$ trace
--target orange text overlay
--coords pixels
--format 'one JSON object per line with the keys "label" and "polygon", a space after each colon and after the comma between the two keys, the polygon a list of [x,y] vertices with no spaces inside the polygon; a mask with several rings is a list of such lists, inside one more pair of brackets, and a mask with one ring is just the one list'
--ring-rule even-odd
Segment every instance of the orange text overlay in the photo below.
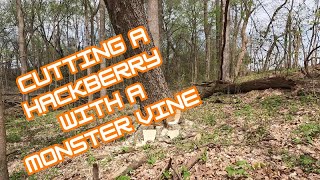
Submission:
{"label": "orange text overlay", "polygon": [[29,175],[33,174],[40,171],[57,164],[65,159],[65,157],[73,157],[81,154],[89,150],[90,146],[88,142],[88,139],[92,147],[96,148],[100,146],[99,137],[101,142],[107,143],[123,137],[125,133],[130,133],[134,132],[134,128],[131,121],[130,117],[125,116],[117,119],[94,128],[75,136],[68,139],[63,142],[63,146],[58,144],[51,146],[40,151],[29,155],[24,158],[24,164],[27,171]]}
{"label": "orange text overlay", "polygon": [[[159,67],[162,63],[162,59],[159,50],[155,47],[152,51],[152,55],[148,55],[146,52],[123,61],[114,65],[108,67],[96,73],[91,74],[78,80],[74,83],[70,83],[55,89],[53,91],[42,94],[32,99],[32,103],[30,105],[27,101],[22,103],[22,107],[26,117],[29,121],[34,119],[34,113],[41,115],[45,114],[49,112],[49,107],[55,110],[63,106],[67,105],[76,101],[81,97],[85,97],[100,91],[103,89],[108,88],[123,81],[124,78],[129,79],[138,75],[138,72],[146,72],[152,69]],[[67,94],[67,97],[64,96]]]}
{"label": "orange text overlay", "polygon": [[[24,165],[29,175],[33,174],[62,162],[67,157],[73,157],[81,154],[89,150],[91,147],[96,148],[100,146],[100,142],[107,143],[113,141],[122,137],[126,134],[133,133],[135,130],[130,117],[128,116],[124,116],[117,119],[94,128],[64,141],[63,145],[57,144],[41,150],[40,151],[29,155],[24,158]],[[134,112],[135,121],[143,125],[149,125],[153,122],[159,122],[175,114],[178,109],[184,111],[201,104],[202,102],[198,93],[195,87],[192,87],[176,94],[174,99],[167,98],[154,103],[146,107],[145,108],[146,114],[144,117],[139,109]],[[77,119],[74,119],[75,122],[79,123]],[[142,91],[142,97],[144,92]]]}
{"label": "orange text overlay", "polygon": [[[123,39],[122,35],[119,35],[102,42],[101,43],[101,48],[94,46],[89,47],[84,50],[68,56],[59,60],[53,62],[40,68],[41,69],[43,78],[41,79],[39,75],[36,70],[31,71],[18,77],[16,80],[17,85],[21,93],[24,94],[30,93],[38,89],[46,86],[52,83],[52,79],[59,80],[63,80],[63,74],[61,73],[61,69],[66,66],[71,74],[75,74],[79,71],[76,65],[80,62],[79,66],[82,71],[89,68],[101,63],[103,58],[111,59],[115,57],[119,56],[123,54],[127,51],[127,47]],[[128,37],[133,49],[138,48],[140,40],[144,44],[150,43],[150,39],[146,30],[142,25],[128,32]],[[134,61],[142,66],[142,60],[136,60]]]}
{"label": "orange text overlay", "polygon": [[[135,131],[132,120],[137,123],[146,126],[162,121],[174,115],[179,111],[184,111],[199,105],[202,103],[201,98],[195,86],[177,93],[173,98],[166,98],[144,107],[144,112],[140,109],[134,111],[132,117],[126,116],[121,117],[67,139],[61,144],[56,144],[29,155],[24,158],[24,164],[28,174],[30,175],[62,162],[66,158],[70,158],[82,154],[90,149],[99,147],[101,143],[106,143],[111,142]],[[39,115],[43,115],[49,112],[49,109],[55,110],[62,107],[105,89],[109,88],[119,83],[161,66],[163,62],[159,49],[155,47],[148,52],[144,52],[129,58],[96,72],[59,87],[49,92],[44,93],[32,98],[31,102],[22,102],[21,105],[27,120],[30,121],[34,119],[35,114]],[[67,68],[70,73],[74,74],[99,64],[103,62],[103,59],[110,59],[124,54],[127,50],[127,46],[122,35],[118,35],[100,43],[100,47],[92,46],[83,50],[51,63],[40,68],[41,74],[35,70],[29,72],[20,76],[16,80],[17,86],[22,94],[27,94],[33,92],[50,84],[54,81],[58,81],[64,79],[61,69]],[[101,119],[118,111],[123,110],[125,106],[123,98],[119,91],[115,91],[110,95],[105,96],[57,115],[57,119],[60,126],[64,132],[68,132],[92,122],[99,118]],[[135,83],[126,87],[124,91],[127,100],[130,105],[137,104],[137,97],[141,102],[147,100],[148,96],[142,83]],[[151,42],[147,32],[145,28],[141,26],[130,30],[127,35],[133,49],[139,48],[140,44],[147,44]]]}

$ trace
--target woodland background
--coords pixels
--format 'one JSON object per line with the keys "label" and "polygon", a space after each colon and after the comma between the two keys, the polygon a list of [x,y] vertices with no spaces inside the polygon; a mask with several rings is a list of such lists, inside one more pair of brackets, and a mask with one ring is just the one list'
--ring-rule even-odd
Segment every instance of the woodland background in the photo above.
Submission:
{"label": "woodland background", "polygon": [[[225,148],[231,148],[233,155],[248,152],[251,158],[259,156],[264,153],[251,154],[252,147],[262,152],[266,145],[261,143],[272,136],[277,141],[271,145],[282,147],[281,151],[271,150],[276,159],[260,159],[256,162],[242,161],[235,161],[233,156],[227,158],[228,164],[222,165],[210,174],[214,178],[243,178],[256,175],[257,171],[264,177],[268,174],[270,179],[278,177],[312,178],[320,176],[319,147],[319,81],[320,59],[318,54],[320,47],[320,17],[319,0],[249,0],[245,1],[231,0],[133,0],[126,1],[100,0],[0,0],[0,83],[1,91],[0,126],[1,166],[0,177],[8,177],[7,164],[11,178],[26,178],[25,172],[16,163],[28,152],[32,152],[45,146],[39,142],[48,140],[49,145],[68,135],[59,135],[50,140],[37,139],[36,134],[41,131],[41,124],[27,125],[19,106],[20,102],[30,99],[38,94],[73,81],[110,65],[138,52],[130,49],[128,54],[111,60],[106,60],[99,65],[72,76],[67,70],[63,72],[66,78],[32,94],[22,96],[18,91],[15,84],[15,77],[35,69],[40,73],[40,67],[61,58],[107,39],[117,34],[125,34],[128,30],[140,25],[147,26],[154,42],[137,50],[147,50],[154,45],[160,47],[164,62],[160,70],[154,71],[140,77],[146,86],[152,97],[148,103],[170,95],[174,92],[191,85],[197,85],[203,97],[207,98],[203,106],[186,114],[183,118],[197,124],[198,128],[206,131],[196,131],[191,144],[196,142],[198,149],[188,146],[189,141],[182,144],[174,141],[173,149],[181,152],[180,146],[187,146],[187,150],[197,151],[202,146],[211,142],[220,147],[220,153],[230,152]],[[173,154],[163,151],[163,157],[157,157],[154,163],[154,155],[160,152],[150,152],[163,144],[143,147],[147,152],[147,159],[152,166],[154,178],[160,173],[161,178],[179,178],[171,164]],[[194,164],[187,170],[182,168],[178,174],[188,177],[207,177],[203,168],[217,163],[214,159],[217,150],[210,146],[211,150],[205,150],[207,159],[201,155],[203,162],[192,169]],[[61,172],[65,169],[60,167],[59,173],[49,171],[39,175],[39,180],[48,175],[49,179],[67,176],[83,178],[92,173],[85,171],[73,174]],[[128,80],[123,83],[84,99],[79,103],[84,103],[110,93],[114,90],[122,89],[133,81]],[[230,133],[230,142],[241,142],[244,149],[241,153],[234,149],[235,144],[223,144],[224,140],[217,137],[227,136],[225,132]],[[124,154],[133,153],[121,142],[114,142],[108,150],[120,151]],[[99,158],[104,150],[85,155],[91,167],[91,162],[99,163]],[[169,157],[171,167],[159,172],[155,170],[154,165],[158,159],[159,166],[167,163]],[[236,131],[244,133],[244,140],[254,139],[255,143],[234,139]],[[143,177],[145,166],[130,174],[134,177]],[[58,129],[52,113],[47,115],[54,129]],[[297,152],[282,152],[292,146]],[[183,164],[183,157],[180,153],[177,164]],[[308,153],[299,151],[305,147],[311,148]],[[103,174],[113,171],[102,167]],[[111,158],[106,161],[118,166]],[[286,137],[292,133],[300,137]],[[131,173],[120,173],[124,178]],[[253,125],[248,122],[255,118]],[[87,169],[79,165],[78,169]],[[271,127],[272,122],[278,127]],[[118,154],[119,159],[125,158]],[[269,165],[278,160],[277,164]],[[288,169],[282,169],[285,164]],[[268,90],[270,88],[282,90]],[[293,143],[288,145],[284,141]],[[190,152],[189,157],[195,155]],[[271,133],[273,128],[276,134]],[[37,132],[30,131],[35,128]]]}

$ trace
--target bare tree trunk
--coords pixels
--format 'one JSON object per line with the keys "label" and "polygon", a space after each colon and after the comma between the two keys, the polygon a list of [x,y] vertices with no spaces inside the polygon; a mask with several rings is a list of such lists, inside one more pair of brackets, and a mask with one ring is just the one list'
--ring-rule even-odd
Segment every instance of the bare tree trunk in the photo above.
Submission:
{"label": "bare tree trunk", "polygon": [[160,50],[160,36],[159,19],[159,15],[158,17],[159,11],[158,4],[158,0],[148,0],[148,5],[147,9],[148,19],[147,17],[149,27],[152,35],[153,41],[155,46],[159,47]]}
{"label": "bare tree trunk", "polygon": [[205,53],[206,51],[206,58],[205,56],[206,66],[206,71],[205,80],[208,81],[210,80],[211,62],[211,24],[209,24],[208,13],[208,0],[204,0],[204,30],[205,34],[206,48]]}
{"label": "bare tree trunk", "polygon": [[292,1],[291,8],[289,10],[284,33],[285,34],[284,41],[284,58],[283,56],[284,62],[284,67],[288,69],[290,69],[292,65],[291,59],[292,49],[291,50],[292,45],[291,41],[292,41],[291,31],[292,25],[292,15],[293,5],[294,1]]}
{"label": "bare tree trunk", "polygon": [[193,56],[194,62],[194,75],[193,82],[197,82],[198,80],[198,60],[196,50],[194,50],[195,54],[194,52],[194,58]]}
{"label": "bare tree trunk", "polygon": [[216,69],[218,69],[217,73],[219,78],[220,78],[221,70],[222,69],[221,66],[222,62],[221,57],[221,53],[222,45],[221,47],[222,41],[221,42],[222,28],[222,13],[220,12],[221,8],[220,0],[216,0],[215,3],[216,21],[216,32],[215,37],[216,35],[216,40],[215,44],[216,48],[214,49],[216,49],[215,53],[218,67],[221,67]]}
{"label": "bare tree trunk", "polygon": [[160,36],[159,34],[160,39],[159,48],[161,49],[164,36],[164,32],[163,28],[164,22],[164,13],[163,0],[158,0],[158,13],[159,19],[158,17],[159,21],[159,32]]}
{"label": "bare tree trunk", "polygon": [[[318,23],[315,22],[319,22],[319,3],[320,1],[318,0],[316,1],[317,5],[316,3],[315,17],[314,21],[315,25],[314,25],[315,27],[313,28],[314,34],[315,35],[314,38],[314,42],[310,42],[313,43],[313,47],[311,48],[315,49],[318,44],[318,37],[319,39],[318,35],[319,27]],[[311,65],[314,66],[317,64],[318,52],[316,51],[314,51],[312,60],[311,61]]]}
{"label": "bare tree trunk", "polygon": [[[315,28],[314,32],[315,31],[314,42],[311,44],[313,44],[312,49],[315,49],[318,43],[317,44],[318,34],[318,30],[316,30],[318,28]],[[311,59],[311,66],[315,66],[317,61],[317,51],[314,51],[314,52]]]}
{"label": "bare tree trunk", "polygon": [[55,38],[55,46],[57,53],[58,51],[59,58],[63,58],[64,57],[64,53],[63,49],[61,45],[61,39],[60,26],[60,22],[58,21],[56,26],[57,30]]}
{"label": "bare tree trunk", "polygon": [[[7,180],[9,180],[9,175],[7,165],[6,148],[6,134],[5,123],[4,110],[4,106],[2,96],[2,85],[1,85],[0,90],[0,179]],[[2,79],[0,79],[1,81],[0,85],[1,84],[2,84]]]}
{"label": "bare tree trunk", "polygon": [[193,82],[197,82],[198,78],[198,68],[197,45],[197,23],[196,18],[197,18],[196,14],[196,10],[195,6],[193,6],[192,11],[192,30],[191,41],[192,51],[191,55],[193,59],[194,66],[193,67]]}
{"label": "bare tree trunk", "polygon": [[[90,4],[90,1],[85,0],[85,36],[86,40],[85,41],[86,47],[91,46],[92,46],[95,44],[94,27],[94,18],[97,13],[99,9],[99,7],[95,8],[93,4],[93,8]],[[93,69],[94,68],[90,67],[87,69],[87,73],[88,75],[92,73],[93,73]],[[94,101],[93,100],[93,95],[89,95],[88,98],[88,102]],[[89,7],[90,11],[88,13],[88,9]],[[90,29],[89,31],[89,27],[90,25]]]}
{"label": "bare tree trunk", "polygon": [[293,42],[294,50],[294,65],[293,63],[294,68],[297,68],[298,67],[299,59],[299,52],[301,40],[300,37],[298,30],[297,28],[294,32],[294,44]]}
{"label": "bare tree trunk", "polygon": [[[79,31],[78,18],[77,14],[75,18],[75,24],[76,22],[75,27],[75,51],[79,50],[80,49],[79,45],[80,47]],[[77,74],[75,73],[73,76],[73,80],[75,84],[77,79]]]}
{"label": "bare tree trunk", "polygon": [[230,0],[221,0],[222,13],[223,17],[223,29],[222,34],[223,32],[222,39],[222,48],[220,56],[221,58],[221,65],[220,80],[225,81],[229,81],[231,80],[230,75],[230,23],[229,10]]}
{"label": "bare tree trunk", "polygon": [[[18,23],[18,35],[19,53],[19,57],[21,65],[21,74],[23,74],[27,73],[27,57],[26,48],[24,24],[24,16],[23,16],[21,0],[16,0],[17,17]],[[23,101],[28,101],[28,95],[23,95],[22,100]]]}
{"label": "bare tree trunk", "polygon": [[[143,26],[147,28],[149,34],[151,34],[147,23],[147,19],[142,1],[140,0],[116,0],[118,1],[110,0],[105,0],[105,4],[106,4],[111,21],[116,34],[127,34],[128,31],[139,26]],[[148,99],[141,102],[142,108],[159,100],[164,98],[171,97],[172,95],[168,88],[163,72],[159,67],[155,69],[150,71],[142,74],[139,76],[141,81],[144,85],[146,91],[148,95]],[[128,58],[138,54],[146,51],[149,52],[154,45],[151,41],[151,43],[145,45],[141,44],[139,48],[133,50],[131,46],[128,46],[127,54],[126,52],[124,55],[127,59]],[[126,35],[124,38],[126,44],[130,44],[130,42]]]}
{"label": "bare tree trunk", "polygon": [[[106,9],[104,1],[100,1],[99,13],[100,15],[100,21],[99,36],[100,42],[104,40],[106,36],[105,20],[106,16],[105,15],[106,11],[105,13],[105,7]],[[105,58],[103,58],[102,63],[100,65],[100,69],[103,69],[107,67],[107,63]],[[107,95],[107,92],[105,88],[103,88],[100,92],[100,97],[103,97]]]}
{"label": "bare tree trunk", "polygon": [[[237,58],[239,54],[237,51],[238,51],[238,39],[239,33],[241,30],[241,24],[243,24],[243,20],[241,12],[242,13],[244,12],[243,7],[242,3],[240,8],[240,12],[236,4],[232,7],[229,8],[232,10],[229,10],[234,13],[234,18],[232,19],[233,25],[231,38],[230,49],[230,62],[231,66],[230,70],[231,72],[235,72],[236,67],[237,63]],[[232,73],[231,76],[235,76],[235,73]],[[230,8],[234,8],[232,9]]]}
{"label": "bare tree trunk", "polygon": [[272,53],[274,49],[277,45],[278,37],[276,36],[274,36],[274,38],[273,42],[271,46],[267,52],[266,58],[264,62],[262,71],[266,71],[269,70],[269,64],[271,60],[270,60]]}
{"label": "bare tree trunk", "polygon": [[[318,27],[317,23],[316,23],[318,19],[318,16],[315,16],[315,18],[311,30],[312,28],[312,33],[310,41],[309,51],[308,51],[307,55],[304,60],[304,64],[305,72],[308,77],[312,77],[312,76],[309,71],[309,67],[308,67],[311,60],[311,65],[313,65],[312,56],[317,54],[316,53],[316,52],[319,48],[320,47],[317,43],[316,38],[317,40]],[[316,7],[315,13],[316,15],[319,11],[319,0]]]}
{"label": "bare tree trunk", "polygon": [[288,20],[288,30],[287,28],[288,36],[289,36],[288,39],[289,40],[288,45],[287,63],[288,64],[287,68],[292,68],[292,58],[291,60],[292,56],[292,13],[294,4],[294,0],[292,0],[291,6],[289,11]]}
{"label": "bare tree trunk", "polygon": [[241,35],[242,41],[240,54],[239,54],[236,66],[235,72],[235,76],[236,78],[239,74],[243,61],[245,55],[247,51],[247,47],[246,47],[248,42],[248,38],[246,32],[247,27],[248,23],[249,17],[246,17],[246,18],[243,23],[243,25],[241,31]]}
{"label": "bare tree trunk", "polygon": [[[90,25],[90,20],[88,7],[90,2],[87,1],[89,0],[84,0],[84,8],[85,24],[85,29],[84,34],[85,32],[85,37],[84,46],[86,47],[90,46],[91,42],[90,35],[91,37],[90,33],[90,29],[89,31]],[[87,69],[87,75],[90,75],[92,72],[92,68],[90,67],[88,68]],[[93,100],[93,95],[89,95],[88,98],[88,102],[94,101]]]}
{"label": "bare tree trunk", "polygon": [[247,47],[246,47],[248,42],[248,38],[246,33],[247,27],[249,20],[250,17],[253,11],[249,4],[248,5],[245,1],[244,3],[245,9],[245,15],[241,31],[241,38],[242,40],[241,49],[237,62],[235,70],[235,76],[236,78],[239,74],[243,61],[244,57],[247,52]]}

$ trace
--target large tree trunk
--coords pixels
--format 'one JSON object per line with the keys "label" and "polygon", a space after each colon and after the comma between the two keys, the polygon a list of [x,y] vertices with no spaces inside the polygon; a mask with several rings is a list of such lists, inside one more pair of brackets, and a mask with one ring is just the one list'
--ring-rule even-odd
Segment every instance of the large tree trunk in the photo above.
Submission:
{"label": "large tree trunk", "polygon": [[[9,179],[9,176],[7,166],[6,148],[6,135],[5,124],[4,111],[3,113],[4,106],[2,96],[2,88],[0,88],[0,177],[1,177],[0,179],[7,180]],[[2,80],[1,82],[0,84],[2,84]]]}
{"label": "large tree trunk", "polygon": [[[139,26],[145,26],[150,36],[150,31],[147,22],[147,20],[144,8],[143,1],[139,0],[105,0],[105,1],[112,24],[116,34],[123,34],[124,39],[128,47],[127,53],[123,55],[128,58],[146,51],[149,52],[154,46],[153,41],[145,45],[140,43],[140,48],[134,49],[130,46],[130,42],[127,36],[128,31]],[[144,86],[148,96],[148,99],[142,102],[141,103],[142,107],[146,106],[154,102],[164,98],[171,97],[171,93],[168,88],[163,72],[159,67],[155,69],[150,71],[142,74],[139,76],[141,82]]]}
{"label": "large tree trunk", "polygon": [[[18,36],[19,52],[21,67],[21,74],[23,74],[27,73],[27,59],[26,46],[24,28],[25,28],[24,23],[24,19],[23,15],[22,8],[21,0],[16,0],[17,17],[18,23]],[[28,99],[28,95],[23,95],[22,100],[23,101],[27,101]]]}

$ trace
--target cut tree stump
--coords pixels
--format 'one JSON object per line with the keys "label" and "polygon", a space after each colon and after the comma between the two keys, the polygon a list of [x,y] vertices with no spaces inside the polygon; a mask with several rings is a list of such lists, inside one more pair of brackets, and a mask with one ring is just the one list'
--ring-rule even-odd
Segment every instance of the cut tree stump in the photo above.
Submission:
{"label": "cut tree stump", "polygon": [[93,166],[93,180],[99,180],[100,179],[99,176],[99,168],[97,163],[94,163]]}
{"label": "cut tree stump", "polygon": [[246,93],[254,90],[258,90],[275,89],[292,89],[296,86],[296,82],[292,80],[284,78],[285,77],[272,77],[270,78],[260,79],[241,83],[239,84],[235,84],[224,82],[218,81],[209,83],[195,84],[197,86],[200,93],[201,98],[207,98],[211,96],[215,93],[234,94],[242,93]]}

